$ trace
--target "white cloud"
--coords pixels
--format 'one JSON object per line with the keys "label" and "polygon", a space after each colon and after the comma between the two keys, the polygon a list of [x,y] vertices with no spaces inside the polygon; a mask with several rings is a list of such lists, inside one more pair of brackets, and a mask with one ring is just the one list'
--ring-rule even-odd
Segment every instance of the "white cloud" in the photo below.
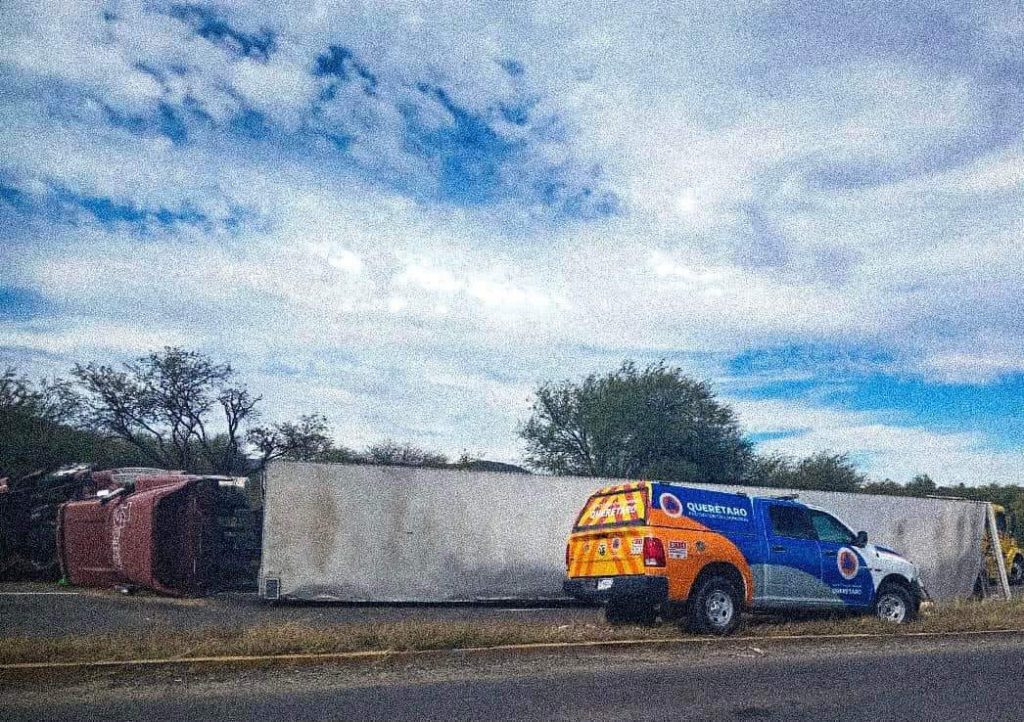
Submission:
{"label": "white cloud", "polygon": [[345,248],[338,247],[328,242],[319,241],[310,244],[309,249],[316,256],[322,257],[331,268],[355,274],[362,272],[364,265],[362,258],[355,253]]}
{"label": "white cloud", "polygon": [[459,279],[451,272],[445,269],[434,267],[428,264],[422,265],[410,265],[395,279],[398,284],[410,284],[418,286],[426,290],[444,294],[452,294],[465,289],[465,282]]}
{"label": "white cloud", "polygon": [[[655,7],[535,3],[352,3],[337,7],[286,2],[235,4],[220,11],[246,32],[275,29],[277,49],[265,63],[237,56],[148,5],[124,3],[111,23],[87,5],[16,3],[4,13],[10,29],[0,55],[14,91],[0,109],[0,143],[6,149],[0,179],[44,206],[55,189],[148,211],[193,209],[208,223],[136,231],[131,223],[101,223],[80,208],[71,223],[36,221],[7,230],[21,244],[10,265],[10,283],[37,291],[77,324],[55,331],[4,322],[6,344],[75,357],[181,342],[260,368],[289,359],[298,364],[297,380],[256,372],[281,413],[323,400],[353,439],[372,439],[398,428],[453,451],[467,442],[513,454],[510,436],[524,390],[540,379],[573,377],[625,356],[712,355],[787,344],[861,345],[892,352],[893,372],[922,375],[929,380],[983,383],[1024,369],[1024,335],[1020,329],[1022,152],[1019,142],[968,152],[991,122],[998,99],[991,80],[895,52],[829,56],[783,62],[771,38],[757,36],[745,10],[701,3]],[[437,85],[462,107],[486,115],[524,154],[501,175],[511,189],[534,188],[555,168],[621,196],[622,214],[586,223],[547,223],[536,198],[499,198],[492,204],[431,203],[444,163],[409,151],[402,104],[416,101],[424,128],[450,125],[452,112],[415,88],[421,82]],[[812,415],[791,406],[771,410],[819,430],[785,443],[862,445],[898,471],[924,460],[910,441],[933,451],[949,443],[960,470],[987,454],[979,437],[921,436],[865,418]],[[351,48],[380,84],[376,97],[346,85],[316,118],[309,110],[319,89],[309,71],[332,43]],[[211,119],[190,124],[187,144],[110,125],[107,111],[152,119],[160,102],[181,110],[187,102]],[[263,112],[285,137],[260,142],[223,128],[244,106]],[[977,65],[1016,35],[1020,24],[987,12]],[[521,127],[493,116],[500,102],[528,98],[535,123]],[[881,174],[877,184],[814,181],[862,166]],[[348,154],[333,151],[314,130],[351,129]],[[514,78],[499,63],[512,57],[524,64],[525,76]],[[394,391],[373,385],[384,374],[394,378]],[[434,381],[416,377],[427,366]]]}
{"label": "white cloud", "polygon": [[293,132],[299,129],[303,121],[303,112],[316,94],[316,85],[309,72],[308,64],[303,57],[290,57],[282,60],[282,54],[275,54],[270,61],[264,63],[246,59],[232,64],[231,84],[241,92],[254,108],[267,114],[272,121]]}
{"label": "white cloud", "polygon": [[[204,341],[174,329],[140,329],[137,324],[101,322],[70,318],[63,321],[60,327],[34,327],[30,325],[0,329],[0,347],[11,347],[32,353],[39,352],[77,358],[85,356],[140,355],[165,346],[181,346]],[[66,368],[60,371],[66,374]]]}
{"label": "white cloud", "polygon": [[987,352],[975,352],[965,351],[945,353],[940,352],[926,358],[921,362],[920,369],[925,376],[943,383],[975,383],[992,381],[1019,371],[1024,365],[1024,353],[1012,353],[1005,350],[1006,345],[1000,345]]}
{"label": "white cloud", "polygon": [[1024,185],[1024,146],[1000,155],[984,157],[964,168],[951,171],[948,175],[949,181],[961,190],[968,192],[1011,191]]}
{"label": "white cloud", "polygon": [[1020,484],[1020,451],[1001,449],[993,445],[993,440],[982,434],[969,432],[940,433],[924,429],[879,422],[872,414],[846,411],[802,403],[771,400],[732,400],[740,421],[751,432],[789,432],[794,435],[762,442],[759,450],[803,457],[824,450],[854,453],[860,468],[875,479],[890,478],[903,483],[920,473],[928,473],[937,483],[953,485],[963,483],[969,486],[992,483]]}

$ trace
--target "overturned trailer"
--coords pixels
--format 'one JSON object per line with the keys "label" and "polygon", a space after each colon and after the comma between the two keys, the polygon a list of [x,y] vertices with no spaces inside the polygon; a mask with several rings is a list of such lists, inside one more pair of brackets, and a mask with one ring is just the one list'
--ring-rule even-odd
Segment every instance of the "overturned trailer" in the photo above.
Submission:
{"label": "overturned trailer", "polygon": [[[332,465],[276,462],[270,466],[265,476],[263,542],[259,589],[264,599],[366,602],[430,602],[561,599],[566,539],[580,509],[591,492],[612,482],[605,479],[350,465]],[[935,600],[970,597],[982,565],[981,544],[988,505],[979,502],[800,491],[800,500],[833,512],[857,530],[865,529],[871,540],[895,550],[919,564],[924,585]],[[784,494],[785,490],[717,486],[713,488],[759,495]]]}

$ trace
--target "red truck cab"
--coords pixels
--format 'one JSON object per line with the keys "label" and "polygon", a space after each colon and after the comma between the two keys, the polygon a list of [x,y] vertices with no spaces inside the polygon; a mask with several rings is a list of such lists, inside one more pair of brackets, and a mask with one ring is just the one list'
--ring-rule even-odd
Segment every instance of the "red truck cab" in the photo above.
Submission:
{"label": "red truck cab", "polygon": [[146,587],[161,593],[176,596],[198,596],[204,594],[212,584],[216,547],[216,478],[166,473],[137,476],[133,482],[101,490],[96,497],[64,503],[58,512],[57,539],[61,569],[65,578],[73,585],[107,587],[121,584]]}

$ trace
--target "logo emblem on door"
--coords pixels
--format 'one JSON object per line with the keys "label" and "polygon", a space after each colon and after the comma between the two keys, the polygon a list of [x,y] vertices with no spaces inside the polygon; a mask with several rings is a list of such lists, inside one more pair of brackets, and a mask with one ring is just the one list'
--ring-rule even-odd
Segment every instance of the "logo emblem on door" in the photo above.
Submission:
{"label": "logo emblem on door", "polygon": [[673,518],[679,518],[682,514],[682,504],[678,498],[673,494],[666,492],[659,495],[659,504],[666,515]]}
{"label": "logo emblem on door", "polygon": [[846,580],[852,580],[857,574],[859,570],[859,559],[853,551],[847,548],[842,548],[837,555],[837,565],[841,576]]}

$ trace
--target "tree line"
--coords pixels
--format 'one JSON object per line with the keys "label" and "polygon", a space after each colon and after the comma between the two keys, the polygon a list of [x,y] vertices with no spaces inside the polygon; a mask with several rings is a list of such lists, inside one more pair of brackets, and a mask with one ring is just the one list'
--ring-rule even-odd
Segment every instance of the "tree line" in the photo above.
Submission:
{"label": "tree line", "polygon": [[[96,363],[74,364],[67,379],[42,379],[34,383],[10,364],[0,371],[0,477],[18,478],[32,472],[53,470],[69,463],[87,462],[100,467],[147,466],[205,474],[244,475],[259,471],[274,460],[428,466],[448,466],[448,457],[405,443],[386,441],[359,451],[335,443],[329,434],[329,420],[321,414],[306,414],[287,421],[265,421],[259,408],[263,399],[241,383],[230,364],[219,363],[198,352],[168,347],[117,367]],[[466,456],[455,464],[473,462]]]}
{"label": "tree line", "polygon": [[[145,466],[230,475],[250,474],[276,459],[302,461],[517,470],[515,466],[479,461],[464,454],[458,461],[404,442],[385,441],[358,452],[331,439],[327,417],[310,413],[288,421],[267,421],[261,414],[262,397],[246,388],[230,364],[220,363],[199,352],[169,346],[116,367],[97,363],[74,364],[68,378],[32,382],[10,365],[0,372],[0,477],[13,477],[74,462],[89,462],[101,467]],[[920,496],[956,496],[1000,503],[1024,516],[1024,489],[1017,486],[940,486],[923,473],[904,483],[870,480],[845,453],[825,449],[805,458],[758,454],[732,409],[718,398],[707,383],[686,376],[681,369],[659,362],[642,367],[628,360],[612,372],[540,384],[535,390],[530,416],[518,427],[529,467],[549,474],[746,485],[764,487]]]}
{"label": "tree line", "polygon": [[567,380],[540,384],[536,392],[531,415],[519,431],[527,447],[527,464],[550,473],[618,478],[643,478],[669,481],[738,484],[747,486],[909,496],[948,496],[1000,503],[1024,519],[1024,488],[1017,485],[942,486],[924,472],[901,484],[890,479],[873,480],[859,470],[847,453],[824,449],[805,458],[758,454],[729,406],[718,399],[708,384],[688,377],[680,369],[658,362],[642,368],[629,360],[610,373],[588,375],[579,381]]}

